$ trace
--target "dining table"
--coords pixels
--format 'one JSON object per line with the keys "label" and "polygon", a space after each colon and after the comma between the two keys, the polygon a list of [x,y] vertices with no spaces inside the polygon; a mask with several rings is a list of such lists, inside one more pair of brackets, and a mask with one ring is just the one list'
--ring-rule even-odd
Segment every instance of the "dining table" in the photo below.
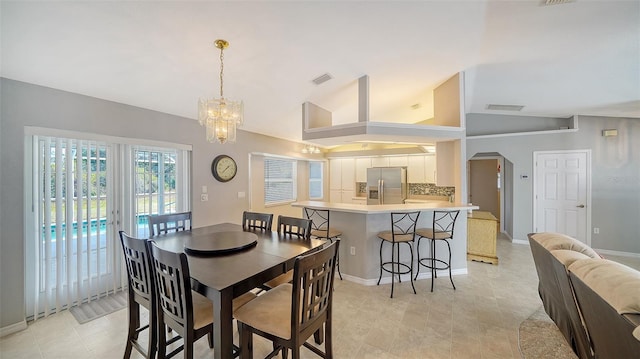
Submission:
{"label": "dining table", "polygon": [[[292,269],[294,265],[296,257],[309,253],[321,247],[327,241],[315,239],[306,239],[278,233],[274,231],[244,230],[240,224],[223,223],[193,229],[189,231],[175,232],[157,236],[153,238],[158,247],[172,252],[184,252],[187,256],[190,272],[192,289],[210,299],[213,303],[214,329],[214,359],[233,358],[233,325],[232,300],[237,297]],[[201,247],[208,239],[213,243],[220,242],[220,246],[216,245]],[[233,237],[239,242],[237,249],[233,245]],[[200,246],[194,250],[192,246]]]}

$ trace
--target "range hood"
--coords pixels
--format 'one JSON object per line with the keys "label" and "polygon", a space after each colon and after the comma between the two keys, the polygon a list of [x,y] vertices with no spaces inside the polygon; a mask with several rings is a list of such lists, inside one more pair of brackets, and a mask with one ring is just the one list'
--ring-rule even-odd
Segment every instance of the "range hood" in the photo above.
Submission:
{"label": "range hood", "polygon": [[465,136],[463,101],[463,72],[455,75],[434,90],[434,103],[435,125],[411,124],[369,121],[369,79],[367,75],[358,79],[358,122],[338,125],[332,125],[332,116],[331,112],[310,102],[305,102],[302,106],[302,140],[324,146],[332,146],[343,145],[358,142],[373,142],[406,143],[421,145],[425,145],[443,141],[449,141],[461,139]]}

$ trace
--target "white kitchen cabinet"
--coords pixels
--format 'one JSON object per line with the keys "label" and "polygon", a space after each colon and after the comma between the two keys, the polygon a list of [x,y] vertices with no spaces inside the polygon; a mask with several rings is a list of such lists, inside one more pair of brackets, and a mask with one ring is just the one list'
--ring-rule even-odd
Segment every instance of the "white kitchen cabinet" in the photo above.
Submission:
{"label": "white kitchen cabinet", "polygon": [[410,183],[425,183],[425,155],[413,155],[408,157],[407,182]]}
{"label": "white kitchen cabinet", "polygon": [[374,157],[371,159],[372,163],[372,167],[388,167],[389,165],[389,157]]}
{"label": "white kitchen cabinet", "polygon": [[413,155],[407,156],[408,161],[407,178],[408,183],[435,183],[436,161],[436,155],[424,154],[426,155]]}
{"label": "white kitchen cabinet", "polygon": [[342,158],[340,159],[331,159],[329,162],[329,175],[330,183],[329,181],[330,193],[330,202],[351,203],[351,199],[355,194],[355,159],[351,158]]}
{"label": "white kitchen cabinet", "polygon": [[425,175],[424,182],[427,183],[436,183],[436,156],[438,155],[425,155],[424,158],[424,177]]}
{"label": "white kitchen cabinet", "polygon": [[355,182],[366,182],[367,180],[367,169],[372,167],[372,162],[370,157],[365,157],[361,158],[356,158],[355,161]]}
{"label": "white kitchen cabinet", "polygon": [[408,160],[407,156],[390,156],[389,159],[389,165],[393,167],[407,167],[408,165]]}

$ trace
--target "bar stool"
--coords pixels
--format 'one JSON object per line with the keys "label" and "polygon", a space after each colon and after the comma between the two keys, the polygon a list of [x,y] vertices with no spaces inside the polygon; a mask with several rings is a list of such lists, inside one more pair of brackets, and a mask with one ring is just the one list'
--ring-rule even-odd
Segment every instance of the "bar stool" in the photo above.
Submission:
{"label": "bar stool", "polygon": [[[340,241],[341,231],[330,228],[330,211],[326,210],[314,209],[305,207],[304,209],[305,217],[312,221],[311,236],[321,239],[329,240],[332,244],[334,241]],[[340,271],[339,262],[339,254],[336,264],[339,276],[341,280],[343,279]]]}
{"label": "bar stool", "polygon": [[[400,283],[402,274],[410,274],[410,279],[414,294],[417,294],[413,281],[413,250],[412,245],[416,231],[416,225],[420,212],[415,212],[391,213],[391,230],[378,233],[378,237],[382,239],[380,247],[380,275],[377,284],[379,286],[383,271],[390,273],[392,278],[391,297],[393,299],[394,283],[394,275],[398,275]],[[409,265],[400,262],[400,252],[399,248],[401,243],[407,244],[411,254],[411,261]],[[383,262],[382,250],[385,242],[391,243],[391,261]],[[384,266],[390,266],[390,269]],[[394,257],[394,249],[396,254]]]}
{"label": "bar stool", "polygon": [[[415,231],[418,238],[416,243],[418,262],[418,269],[415,278],[416,280],[421,266],[431,269],[431,292],[433,292],[434,282],[434,278],[437,278],[437,270],[449,270],[449,277],[454,290],[456,289],[452,279],[451,268],[451,249],[449,240],[453,239],[455,223],[459,213],[458,209],[457,211],[434,211],[433,216],[432,228],[422,228]],[[436,258],[436,240],[444,241],[447,245],[449,256],[447,261]],[[430,239],[431,248],[431,256],[427,258],[420,258],[420,240],[423,238]],[[438,266],[438,264],[443,264],[443,266]]]}

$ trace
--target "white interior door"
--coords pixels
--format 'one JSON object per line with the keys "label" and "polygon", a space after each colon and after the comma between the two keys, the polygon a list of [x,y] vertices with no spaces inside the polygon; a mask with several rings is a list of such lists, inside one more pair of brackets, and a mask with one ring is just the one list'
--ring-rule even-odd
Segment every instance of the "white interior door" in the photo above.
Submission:
{"label": "white interior door", "polygon": [[574,151],[534,152],[535,173],[534,196],[534,223],[536,232],[557,232],[571,236],[585,243],[590,244],[589,228],[590,220],[590,151],[586,150]]}

